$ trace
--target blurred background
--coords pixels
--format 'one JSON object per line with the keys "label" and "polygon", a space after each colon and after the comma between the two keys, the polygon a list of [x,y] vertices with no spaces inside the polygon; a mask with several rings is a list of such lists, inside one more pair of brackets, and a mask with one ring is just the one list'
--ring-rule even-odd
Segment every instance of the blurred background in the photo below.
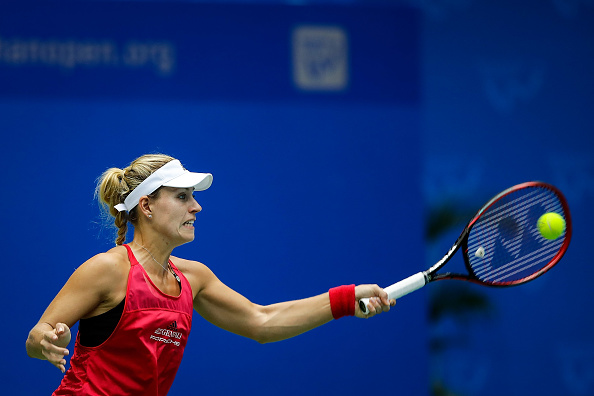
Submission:
{"label": "blurred background", "polygon": [[203,210],[197,221],[195,241],[176,250],[173,254],[206,263],[222,281],[258,304],[313,296],[341,284],[377,283],[384,286],[428,267],[445,253],[474,212],[499,191],[523,181],[540,180],[556,185],[568,197],[575,233],[565,259],[548,274],[523,287],[499,290],[452,282],[436,283],[403,298],[391,312],[369,320],[342,319],[285,342],[262,345],[215,328],[197,315],[181,367],[170,394],[344,395],[390,393],[405,395],[594,395],[594,318],[589,314],[594,295],[589,226],[594,223],[590,202],[594,197],[594,0],[373,0],[265,1],[148,1],[0,2],[0,130],[5,169],[0,197],[6,223],[1,235],[5,269],[4,312],[8,350],[2,366],[3,394],[50,395],[63,377],[52,365],[26,357],[25,337],[74,269],[88,258],[113,246],[116,231],[103,221],[94,196],[95,181],[107,167],[124,167],[141,154],[163,152],[180,159],[189,170],[214,173],[213,187],[197,195]]}

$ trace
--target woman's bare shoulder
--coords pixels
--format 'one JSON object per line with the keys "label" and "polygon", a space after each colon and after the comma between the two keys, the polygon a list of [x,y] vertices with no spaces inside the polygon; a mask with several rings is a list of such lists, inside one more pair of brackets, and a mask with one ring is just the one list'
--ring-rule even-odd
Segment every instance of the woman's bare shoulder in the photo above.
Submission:
{"label": "woman's bare shoulder", "polygon": [[205,285],[214,278],[216,278],[211,270],[204,264],[197,261],[184,259],[179,257],[171,256],[170,258],[173,263],[184,275],[188,280],[194,292],[194,295],[204,288]]}
{"label": "woman's bare shoulder", "polygon": [[197,271],[199,272],[208,270],[208,267],[204,264],[200,262],[194,260],[190,260],[174,256],[170,256],[171,260],[176,267],[185,274],[186,271],[193,272]]}
{"label": "woman's bare shoulder", "polygon": [[109,283],[119,279],[124,275],[128,273],[130,266],[126,250],[123,246],[117,246],[105,252],[97,254],[86,261],[75,271],[79,276]]}

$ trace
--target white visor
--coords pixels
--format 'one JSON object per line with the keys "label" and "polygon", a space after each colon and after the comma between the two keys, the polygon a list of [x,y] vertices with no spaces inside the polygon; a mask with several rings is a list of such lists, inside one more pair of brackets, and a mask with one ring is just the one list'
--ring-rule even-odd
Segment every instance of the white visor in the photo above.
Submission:
{"label": "white visor", "polygon": [[127,196],[124,202],[117,205],[114,208],[119,211],[129,211],[138,205],[140,198],[152,193],[162,186],[180,188],[188,188],[193,187],[195,191],[200,191],[208,189],[211,186],[213,178],[210,173],[194,173],[184,169],[179,160],[172,160],[160,168],[148,177]]}

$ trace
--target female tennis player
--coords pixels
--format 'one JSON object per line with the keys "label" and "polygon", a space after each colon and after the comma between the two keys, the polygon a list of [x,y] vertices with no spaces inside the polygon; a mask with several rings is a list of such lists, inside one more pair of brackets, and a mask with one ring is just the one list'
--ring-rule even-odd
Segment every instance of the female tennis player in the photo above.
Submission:
{"label": "female tennis player", "polygon": [[[234,333],[265,343],[290,338],[345,315],[368,317],[389,310],[394,303],[378,285],[341,286],[330,289],[327,293],[304,299],[263,306],[253,303],[228,287],[204,264],[172,256],[173,248],[194,240],[194,222],[201,209],[192,192],[208,189],[212,182],[212,174],[188,172],[175,158],[160,154],[141,156],[124,169],[112,168],[103,173],[96,188],[99,201],[115,219],[117,230],[116,247],[91,258],[76,269],[30,332],[26,344],[27,354],[32,357],[48,361],[66,374],[54,395],[166,395],[178,369],[191,327],[193,310],[215,325]],[[70,329],[77,321],[80,325],[68,371],[66,371],[66,358],[71,337]],[[356,302],[363,297],[371,297],[368,307],[370,314],[364,315]],[[135,227],[131,243],[124,244],[129,221]]]}

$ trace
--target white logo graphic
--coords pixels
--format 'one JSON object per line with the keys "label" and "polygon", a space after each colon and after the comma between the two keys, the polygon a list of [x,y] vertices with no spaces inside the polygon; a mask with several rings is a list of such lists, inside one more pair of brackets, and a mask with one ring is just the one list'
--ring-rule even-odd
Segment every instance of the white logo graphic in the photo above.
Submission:
{"label": "white logo graphic", "polygon": [[168,329],[159,328],[155,330],[153,335],[150,336],[150,339],[168,344],[172,344],[176,346],[180,346],[180,342],[174,339],[182,339],[182,333],[177,331],[177,324],[174,320],[167,328]]}
{"label": "white logo graphic", "polygon": [[293,79],[296,86],[302,90],[333,91],[339,91],[345,89],[348,83],[349,76],[348,63],[348,45],[347,36],[344,30],[338,27],[322,26],[302,26],[295,29],[293,33]]}

